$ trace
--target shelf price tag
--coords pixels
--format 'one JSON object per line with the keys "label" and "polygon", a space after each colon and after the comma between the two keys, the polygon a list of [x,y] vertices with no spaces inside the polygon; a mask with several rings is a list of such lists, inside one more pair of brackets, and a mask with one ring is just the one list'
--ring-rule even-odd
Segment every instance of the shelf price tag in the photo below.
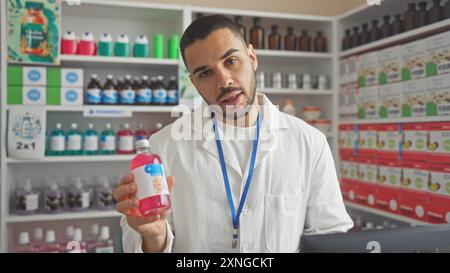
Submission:
{"label": "shelf price tag", "polygon": [[119,108],[111,107],[86,107],[83,112],[83,116],[86,117],[104,117],[115,118],[132,117],[132,111],[128,109]]}

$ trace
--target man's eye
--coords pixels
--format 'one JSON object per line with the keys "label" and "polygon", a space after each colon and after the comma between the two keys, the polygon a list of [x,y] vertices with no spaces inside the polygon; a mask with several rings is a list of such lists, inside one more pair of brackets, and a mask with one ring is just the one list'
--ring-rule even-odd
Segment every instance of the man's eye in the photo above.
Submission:
{"label": "man's eye", "polygon": [[206,70],[201,73],[200,74],[200,78],[202,78],[207,77],[210,73],[210,71],[208,70]]}
{"label": "man's eye", "polygon": [[233,64],[237,63],[237,59],[233,58],[234,59],[230,59],[226,62],[229,64]]}

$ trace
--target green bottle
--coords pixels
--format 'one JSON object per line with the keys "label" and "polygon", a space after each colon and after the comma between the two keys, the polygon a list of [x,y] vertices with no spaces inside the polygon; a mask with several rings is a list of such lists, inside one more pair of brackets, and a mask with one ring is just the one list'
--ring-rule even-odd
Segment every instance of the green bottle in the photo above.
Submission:
{"label": "green bottle", "polygon": [[164,38],[163,34],[159,34],[159,33],[154,35],[153,54],[154,58],[159,58],[157,59],[164,58]]}
{"label": "green bottle", "polygon": [[179,57],[179,42],[180,44],[179,36],[175,34],[171,36],[170,37],[168,43],[168,58],[171,59],[178,59]]}
{"label": "green bottle", "polygon": [[148,57],[149,55],[149,45],[147,36],[143,35],[138,35],[140,36],[136,37],[135,43],[133,49],[133,56],[136,57]]}
{"label": "green bottle", "polygon": [[82,135],[80,131],[78,130],[78,126],[76,123],[72,123],[71,126],[71,130],[68,132],[67,137],[67,145],[66,154],[69,155],[81,155],[82,153]]}
{"label": "green bottle", "polygon": [[111,128],[111,124],[107,123],[105,127],[105,130],[101,133],[100,146],[100,152],[98,153],[105,155],[115,154],[116,152],[116,137],[115,133]]}
{"label": "green bottle", "polygon": [[63,130],[62,129],[61,123],[57,123],[55,128],[51,133],[49,143],[49,148],[48,155],[51,156],[60,156],[64,155],[65,151],[65,134]]}
{"label": "green bottle", "polygon": [[127,35],[122,34],[120,35],[119,35],[115,44],[115,46],[114,50],[115,56],[122,57],[128,57],[129,55],[129,39]]}
{"label": "green bottle", "polygon": [[94,155],[98,154],[98,134],[94,129],[93,123],[89,123],[88,125],[88,129],[85,131],[83,143],[83,150],[85,155]]}
{"label": "green bottle", "polygon": [[98,43],[98,55],[101,56],[112,56],[113,54],[113,46],[111,34],[105,33],[103,34],[102,34]]}

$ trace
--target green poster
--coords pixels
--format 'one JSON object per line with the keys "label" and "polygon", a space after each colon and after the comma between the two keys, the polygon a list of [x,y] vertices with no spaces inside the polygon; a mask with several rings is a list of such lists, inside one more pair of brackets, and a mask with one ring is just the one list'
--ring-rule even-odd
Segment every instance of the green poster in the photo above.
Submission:
{"label": "green poster", "polygon": [[61,0],[8,0],[8,61],[12,63],[29,63],[52,64],[59,65],[60,61],[59,54],[59,45],[61,13]]}

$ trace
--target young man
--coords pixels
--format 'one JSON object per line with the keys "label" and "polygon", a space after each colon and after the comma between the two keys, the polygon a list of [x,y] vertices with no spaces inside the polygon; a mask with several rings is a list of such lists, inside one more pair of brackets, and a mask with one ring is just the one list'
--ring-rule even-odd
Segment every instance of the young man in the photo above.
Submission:
{"label": "young man", "polygon": [[[167,220],[169,210],[155,216],[139,217],[132,213],[137,208],[136,185],[132,174],[125,176],[114,193],[118,211],[122,214],[123,244],[125,252],[294,252],[299,250],[300,238],[303,234],[345,232],[354,225],[345,209],[338,183],[333,158],[325,135],[298,118],[282,113],[263,95],[256,92],[255,77],[258,61],[252,45],[246,45],[238,29],[229,18],[218,15],[200,17],[186,29],[181,40],[181,54],[190,74],[190,79],[205,101],[193,113],[185,115],[150,138],[152,151],[159,155],[165,165],[169,185],[172,205],[171,221]],[[196,113],[200,113],[201,126],[196,126]],[[183,136],[187,133],[188,137],[179,137],[181,127]],[[174,176],[178,180],[174,187]]]}

